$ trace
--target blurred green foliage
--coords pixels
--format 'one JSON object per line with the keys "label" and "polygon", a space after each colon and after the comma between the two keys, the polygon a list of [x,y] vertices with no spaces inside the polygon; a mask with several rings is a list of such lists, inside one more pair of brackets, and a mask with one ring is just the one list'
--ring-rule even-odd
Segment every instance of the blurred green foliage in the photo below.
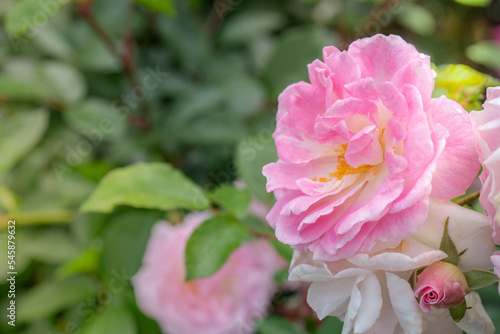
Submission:
{"label": "blurred green foliage", "polygon": [[[484,88],[495,83],[499,68],[500,41],[490,38],[490,29],[500,22],[499,1],[429,0],[402,1],[338,0],[221,0],[209,1],[99,0],[93,1],[46,0],[1,0],[0,9],[3,25],[0,37],[0,206],[3,228],[0,232],[0,278],[4,283],[7,271],[5,219],[17,217],[16,244],[16,297],[18,316],[15,329],[0,321],[0,333],[127,333],[161,333],[157,325],[138,310],[129,280],[139,268],[152,225],[160,219],[178,220],[189,209],[218,208],[228,220],[224,228],[232,229],[231,221],[243,220],[248,229],[272,237],[267,224],[247,213],[251,195],[270,205],[274,197],[266,192],[261,166],[277,159],[272,140],[278,94],[290,83],[307,79],[307,64],[321,56],[322,46],[333,44],[345,49],[352,40],[378,33],[399,34],[438,64],[435,96],[444,94],[459,101],[468,109],[478,109],[484,98]],[[277,311],[258,325],[258,333],[341,333],[341,323],[333,318],[320,322],[310,316],[304,323],[292,322]],[[481,290],[486,308],[500,329],[500,301],[495,285]],[[211,255],[214,269],[234,243]],[[0,305],[4,311],[7,304],[7,283],[0,285]],[[290,247],[273,242],[281,255],[290,260]],[[236,244],[251,236],[238,227]],[[243,191],[230,185],[240,179],[247,185]],[[162,192],[151,196],[151,190],[160,187]],[[208,233],[204,237],[218,238]]]}

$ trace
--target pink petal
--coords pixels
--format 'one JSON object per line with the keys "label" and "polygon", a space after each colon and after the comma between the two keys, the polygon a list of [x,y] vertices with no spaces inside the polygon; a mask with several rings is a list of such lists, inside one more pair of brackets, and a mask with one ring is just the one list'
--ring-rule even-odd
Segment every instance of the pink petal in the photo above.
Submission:
{"label": "pink petal", "polygon": [[419,52],[415,49],[413,45],[407,43],[400,37],[395,35],[385,36],[380,34],[371,37],[358,40],[352,43],[347,51],[352,55],[361,66],[361,72],[363,77],[372,77],[377,82],[391,81],[399,69],[406,66],[409,60],[419,59]]}
{"label": "pink petal", "polygon": [[445,127],[449,133],[444,150],[438,158],[436,168],[432,181],[432,188],[431,197],[445,200],[449,200],[464,194],[476,176],[479,171],[480,166],[475,148],[475,138],[471,122],[468,113],[457,103],[444,97],[440,97],[432,100],[431,107],[432,121]]}

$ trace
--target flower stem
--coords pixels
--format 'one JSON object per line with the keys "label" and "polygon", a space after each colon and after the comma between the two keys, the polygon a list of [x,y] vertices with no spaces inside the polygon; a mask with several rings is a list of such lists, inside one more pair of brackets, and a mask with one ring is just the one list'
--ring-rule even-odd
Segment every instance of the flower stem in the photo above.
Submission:
{"label": "flower stem", "polygon": [[[120,51],[111,37],[104,29],[94,15],[91,9],[91,6],[94,0],[89,0],[82,2],[79,6],[79,10],[80,16],[84,18],[89,24],[96,34],[103,42],[110,52],[121,62],[124,73],[134,87],[141,87],[137,74],[133,49],[133,36],[131,28],[125,28],[123,36],[123,52]],[[140,106],[144,119],[140,128],[149,128],[152,124],[147,120],[150,119],[148,102],[145,98],[140,101]],[[128,21],[130,22],[133,16],[134,10],[134,4],[131,4],[128,14]],[[137,122],[132,122],[133,125],[138,124]],[[131,25],[133,23],[127,23]]]}
{"label": "flower stem", "polygon": [[468,204],[479,198],[480,194],[480,191],[476,191],[476,192],[471,193],[460,198],[455,201],[456,204],[463,206]]}
{"label": "flower stem", "polygon": [[70,210],[62,209],[52,209],[50,210],[36,210],[17,213],[11,214],[4,214],[0,215],[0,229],[4,229],[7,228],[9,220],[16,220],[16,226],[38,225],[45,224],[62,224],[70,222],[74,216],[74,212]]}

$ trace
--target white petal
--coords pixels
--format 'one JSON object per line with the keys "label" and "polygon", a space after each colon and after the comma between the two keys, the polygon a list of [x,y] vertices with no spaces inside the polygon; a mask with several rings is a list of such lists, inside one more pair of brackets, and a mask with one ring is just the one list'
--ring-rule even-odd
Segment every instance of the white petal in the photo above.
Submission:
{"label": "white petal", "polygon": [[451,317],[449,313],[448,309],[439,309],[433,308],[433,314],[424,313],[425,323],[425,328],[422,334],[462,334],[462,330],[458,327]]}
{"label": "white petal", "polygon": [[386,272],[388,290],[390,298],[395,314],[398,319],[401,326],[406,334],[421,334],[424,326],[423,317],[418,304],[414,296],[413,290],[408,282],[393,274],[388,272]]}
{"label": "white petal", "polygon": [[380,316],[375,325],[368,330],[365,334],[395,333],[395,329],[398,324],[398,321],[391,307],[389,306],[382,307]]}
{"label": "white petal", "polygon": [[376,273],[376,274],[381,286],[381,293],[383,302],[381,310],[380,315],[376,322],[365,334],[393,333],[400,333],[395,331],[395,329],[398,324],[398,319],[397,319],[390,301],[389,292],[388,293],[386,274],[380,271]]}
{"label": "white petal", "polygon": [[481,334],[491,334],[495,333],[495,328],[491,320],[485,310],[481,302],[480,296],[476,292],[472,292],[465,297],[467,306],[472,308],[468,309],[464,318],[456,325],[463,330],[468,333]]}
{"label": "white petal", "polygon": [[296,251],[295,250],[290,266],[288,279],[291,281],[319,282],[331,281],[332,275],[324,263],[319,263],[315,261],[305,253]]}
{"label": "white petal", "polygon": [[349,258],[348,261],[360,267],[374,270],[395,271],[406,271],[419,268],[440,260],[448,256],[443,252],[438,250],[430,250],[430,251],[420,254],[414,257],[411,257],[405,254],[394,252],[386,252],[371,257],[367,254],[358,254]]}
{"label": "white petal", "polygon": [[342,334],[349,334],[353,332],[354,325],[357,313],[361,304],[361,293],[357,285],[364,277],[358,279],[352,289],[351,296],[344,321],[344,325],[343,327]]}
{"label": "white petal", "polygon": [[345,260],[340,260],[338,261],[325,263],[320,261],[316,261],[310,256],[301,252],[295,251],[290,267],[289,280],[292,281],[319,282],[329,282],[336,278],[340,278],[364,276],[370,273],[370,270],[361,268],[353,268],[352,264]]}
{"label": "white petal", "polygon": [[354,333],[363,333],[370,329],[376,322],[380,315],[383,302],[381,292],[380,284],[376,275],[372,273],[366,276],[366,277],[363,281],[359,283],[359,290],[361,294],[361,304],[357,312],[354,328]]}
{"label": "white petal", "polygon": [[490,256],[495,250],[488,218],[484,215],[462,207],[454,203],[436,200],[431,200],[430,202],[428,218],[424,224],[417,232],[412,235],[413,238],[434,249],[439,249],[440,244],[443,234],[445,221],[449,216],[449,233],[459,252],[468,249],[460,258],[459,266],[462,270],[477,269],[488,270],[492,268],[492,264],[490,260]]}
{"label": "white petal", "polygon": [[347,304],[357,280],[355,277],[348,278],[336,279],[330,282],[318,282],[312,283],[309,289],[307,297],[307,301],[310,306],[317,314],[319,319],[324,319],[326,316],[331,315],[341,317],[346,313]]}

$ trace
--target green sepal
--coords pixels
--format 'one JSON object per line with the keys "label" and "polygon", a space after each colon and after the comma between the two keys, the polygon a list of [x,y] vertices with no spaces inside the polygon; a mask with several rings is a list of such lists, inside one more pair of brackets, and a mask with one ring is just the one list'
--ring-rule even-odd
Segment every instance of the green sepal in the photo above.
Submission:
{"label": "green sepal", "polygon": [[495,283],[499,281],[499,277],[494,273],[489,271],[477,270],[473,269],[467,271],[463,273],[466,279],[468,285],[471,290],[479,289],[490,285]]}
{"label": "green sepal", "polygon": [[445,223],[443,237],[441,241],[440,248],[441,251],[445,252],[448,256],[448,257],[442,260],[441,261],[450,263],[454,265],[458,265],[459,255],[456,247],[454,243],[450,237],[448,231],[448,226],[449,218],[447,218]]}
{"label": "green sepal", "polygon": [[467,306],[465,300],[464,301],[464,302],[457,306],[449,308],[449,311],[451,316],[455,322],[458,322],[463,319],[467,310]]}

